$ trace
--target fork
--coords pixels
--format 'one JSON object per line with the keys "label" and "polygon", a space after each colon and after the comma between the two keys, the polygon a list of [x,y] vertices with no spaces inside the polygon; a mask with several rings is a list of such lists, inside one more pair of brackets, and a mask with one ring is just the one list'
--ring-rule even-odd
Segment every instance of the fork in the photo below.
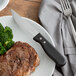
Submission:
{"label": "fork", "polygon": [[76,44],[76,34],[75,29],[73,25],[72,21],[70,17],[72,14],[72,9],[69,1],[67,0],[60,0],[61,5],[63,13],[66,17],[68,17],[69,20],[71,25],[68,26],[69,30],[73,37]]}

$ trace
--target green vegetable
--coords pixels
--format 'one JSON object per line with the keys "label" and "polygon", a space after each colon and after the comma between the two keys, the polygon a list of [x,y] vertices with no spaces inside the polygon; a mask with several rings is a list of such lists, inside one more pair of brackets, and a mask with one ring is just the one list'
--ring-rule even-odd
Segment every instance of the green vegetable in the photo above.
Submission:
{"label": "green vegetable", "polygon": [[6,26],[4,30],[5,31],[3,32],[8,34],[8,39],[13,39],[13,35],[12,30],[10,27]]}
{"label": "green vegetable", "polygon": [[2,44],[3,45],[8,39],[8,34],[3,32],[0,32],[0,41]]}
{"label": "green vegetable", "polygon": [[5,53],[6,51],[6,50],[2,45],[0,41],[0,53],[1,55]]}
{"label": "green vegetable", "polygon": [[7,26],[4,28],[0,22],[0,54],[2,55],[3,54],[13,46],[14,42],[12,39],[13,39],[13,35],[12,30],[11,28]]}
{"label": "green vegetable", "polygon": [[0,32],[3,32],[4,30],[4,28],[0,22]]}
{"label": "green vegetable", "polygon": [[13,40],[9,40],[5,42],[4,46],[7,51],[9,49],[13,46],[14,42]]}

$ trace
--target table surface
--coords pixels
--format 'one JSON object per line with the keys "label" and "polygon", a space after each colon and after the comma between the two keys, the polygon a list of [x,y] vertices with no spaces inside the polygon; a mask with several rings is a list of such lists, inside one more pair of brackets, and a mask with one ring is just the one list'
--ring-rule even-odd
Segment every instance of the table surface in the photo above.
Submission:
{"label": "table surface", "polygon": [[0,12],[0,16],[4,16],[11,15],[10,9],[11,10],[12,9],[19,13],[20,15],[31,19],[39,23],[40,23],[38,18],[38,14],[40,6],[41,0],[10,0],[10,1],[6,8],[1,11]]}

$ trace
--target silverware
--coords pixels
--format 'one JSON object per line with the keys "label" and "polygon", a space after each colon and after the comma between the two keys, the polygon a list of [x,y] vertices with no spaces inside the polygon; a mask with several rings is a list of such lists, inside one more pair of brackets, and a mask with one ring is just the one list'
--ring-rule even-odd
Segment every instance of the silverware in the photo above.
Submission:
{"label": "silverware", "polygon": [[62,9],[63,12],[65,16],[67,16],[71,25],[68,25],[69,31],[72,35],[74,39],[74,40],[76,44],[76,32],[74,27],[70,16],[72,15],[72,9],[69,1],[67,0],[60,0],[61,5]]}
{"label": "silverware", "polygon": [[[66,62],[64,58],[55,48],[55,47],[52,46],[48,41],[49,40],[46,40],[40,32],[36,30],[35,29],[32,25],[25,20],[15,12],[16,11],[11,10],[13,17],[14,21],[24,30],[28,31],[30,35],[31,33],[32,35],[33,40],[39,43],[42,47],[48,56],[53,59],[58,66],[63,66]],[[24,27],[23,28],[23,26],[24,26]]]}

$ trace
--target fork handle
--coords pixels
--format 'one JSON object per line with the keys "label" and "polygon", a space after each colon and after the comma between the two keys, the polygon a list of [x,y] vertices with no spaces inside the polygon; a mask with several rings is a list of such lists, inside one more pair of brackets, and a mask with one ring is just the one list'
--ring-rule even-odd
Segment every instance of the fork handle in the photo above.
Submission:
{"label": "fork handle", "polygon": [[70,28],[69,31],[71,28],[71,33],[73,36],[75,42],[76,44],[76,32],[72,21],[70,15],[68,18],[70,22],[71,26],[70,24]]}

